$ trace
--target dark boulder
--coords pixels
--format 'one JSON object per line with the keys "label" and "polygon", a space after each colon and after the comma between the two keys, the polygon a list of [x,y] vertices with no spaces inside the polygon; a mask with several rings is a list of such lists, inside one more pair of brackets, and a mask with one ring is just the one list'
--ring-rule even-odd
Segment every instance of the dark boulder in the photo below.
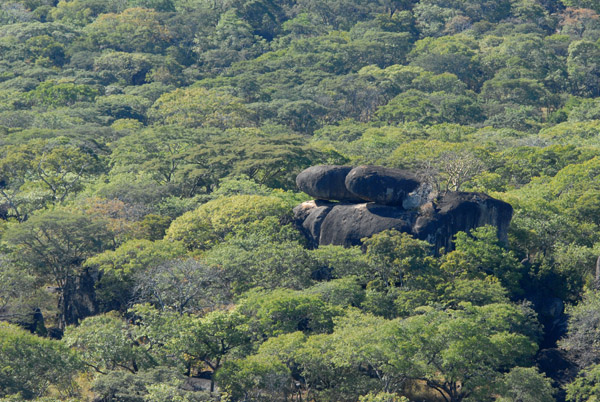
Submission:
{"label": "dark boulder", "polygon": [[[360,166],[352,169],[346,166],[315,166],[302,171],[297,178],[297,185],[301,190],[318,199],[301,204],[294,209],[294,217],[297,227],[305,234],[311,247],[322,245],[337,245],[350,246],[360,244],[362,239],[388,229],[394,229],[431,242],[437,254],[441,249],[449,250],[453,249],[453,236],[460,231],[467,232],[477,227],[491,225],[496,227],[498,238],[507,243],[507,234],[513,210],[509,204],[482,193],[449,192],[434,199],[430,184],[422,183],[410,172],[376,166]],[[337,203],[322,200],[339,200],[343,202]]]}
{"label": "dark boulder", "polygon": [[316,248],[319,244],[321,226],[326,216],[336,204],[331,202],[319,200],[313,200],[302,203],[293,209],[296,225],[307,239],[311,248]]}
{"label": "dark boulder", "polygon": [[428,210],[420,215],[413,229],[413,234],[420,239],[427,240],[434,245],[436,251],[442,248],[449,250],[453,248],[452,244],[453,236],[460,231],[466,232],[479,226],[490,225],[497,227],[498,238],[505,243],[508,239],[508,229],[512,216],[513,210],[511,205],[482,193],[449,192],[432,204]]}
{"label": "dark boulder", "polygon": [[345,185],[348,190],[357,197],[367,201],[371,201],[379,204],[401,206],[408,194],[417,188],[420,183],[414,174],[403,170],[386,168],[378,166],[360,166],[351,170],[347,175],[345,179]]}
{"label": "dark boulder", "polygon": [[95,315],[99,312],[98,304],[96,298],[96,284],[99,278],[99,273],[97,269],[93,268],[86,268],[82,273],[69,283],[62,289],[63,293],[64,302],[66,306],[65,317],[66,324],[75,324],[87,317]]}
{"label": "dark boulder", "polygon": [[509,204],[480,193],[449,193],[435,202],[429,202],[416,209],[407,210],[399,207],[370,203],[337,203],[322,201],[308,201],[296,207],[294,213],[296,225],[304,234],[313,248],[323,245],[336,245],[351,246],[361,244],[361,239],[392,228],[410,234],[420,239],[429,241],[435,248],[436,253],[442,248],[449,250],[453,249],[453,238],[457,232],[470,230],[483,225],[492,225],[497,228],[499,240],[507,241],[507,231],[512,215],[512,208]]}
{"label": "dark boulder", "polygon": [[353,168],[348,166],[324,165],[310,167],[301,172],[296,179],[297,186],[300,190],[313,197],[322,200],[355,201],[362,201],[347,190],[345,186],[345,180],[346,176]]}
{"label": "dark boulder", "polygon": [[547,295],[538,290],[537,294],[527,294],[525,298],[531,302],[537,314],[539,323],[541,324],[544,330],[540,345],[541,348],[553,348],[557,346],[557,341],[567,334],[568,326],[568,317],[565,313],[565,303],[559,298]]}
{"label": "dark boulder", "polygon": [[364,203],[360,204],[341,204],[333,206],[323,220],[320,226],[320,231],[318,235],[318,244],[323,245],[335,245],[352,246],[361,244],[361,239],[389,229],[395,229],[402,232],[410,232],[417,216],[415,212],[409,212],[399,208],[371,203]]}
{"label": "dark boulder", "polygon": [[371,203],[363,203],[361,204],[346,204],[334,206],[324,219],[321,225],[319,244],[327,245],[331,244],[335,245],[352,246],[361,244],[361,239],[389,229],[395,229],[402,232],[410,232],[417,215],[413,212],[408,212],[402,209],[389,206]]}

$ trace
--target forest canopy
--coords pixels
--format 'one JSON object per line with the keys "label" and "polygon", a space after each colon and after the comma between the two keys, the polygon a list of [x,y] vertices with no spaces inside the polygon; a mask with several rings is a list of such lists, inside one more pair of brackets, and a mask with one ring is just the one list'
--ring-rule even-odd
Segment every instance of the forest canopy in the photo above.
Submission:
{"label": "forest canopy", "polygon": [[[600,329],[597,262],[600,244],[600,1],[582,0],[4,0],[0,10],[0,400],[136,402],[283,401],[345,402],[592,401],[600,398],[600,360],[596,337]],[[354,248],[331,245],[311,248],[292,220],[293,207],[311,198],[297,189],[294,177],[308,166],[319,165],[375,165],[410,170],[440,195],[450,191],[483,192],[514,206],[507,242],[498,241],[494,228],[485,226],[455,235],[453,247],[438,254],[429,243],[394,230],[380,232]]]}

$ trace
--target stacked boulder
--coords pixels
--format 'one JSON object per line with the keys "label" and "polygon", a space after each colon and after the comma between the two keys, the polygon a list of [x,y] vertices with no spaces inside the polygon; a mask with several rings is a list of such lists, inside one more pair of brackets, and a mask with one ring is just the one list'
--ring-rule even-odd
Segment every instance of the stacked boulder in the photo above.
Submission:
{"label": "stacked boulder", "polygon": [[347,246],[360,245],[362,239],[391,228],[410,234],[417,238],[429,241],[437,252],[442,248],[451,250],[453,237],[458,231],[467,231],[483,225],[496,226],[499,239],[505,242],[513,210],[509,204],[481,193],[450,192],[438,197],[434,197],[429,186],[407,171],[376,166],[323,166],[310,167],[299,174],[296,181],[298,188],[316,199],[299,204],[294,210],[296,224],[305,235],[313,248],[322,245],[340,245]]}

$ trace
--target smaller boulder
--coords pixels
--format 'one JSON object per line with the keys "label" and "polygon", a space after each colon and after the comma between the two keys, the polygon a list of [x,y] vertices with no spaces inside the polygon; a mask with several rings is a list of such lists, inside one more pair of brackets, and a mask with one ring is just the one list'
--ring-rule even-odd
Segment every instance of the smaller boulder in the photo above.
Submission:
{"label": "smaller boulder", "polygon": [[419,186],[420,182],[414,174],[400,169],[394,169],[377,166],[360,166],[351,170],[347,175],[345,179],[345,185],[348,190],[357,197],[362,199],[384,205],[401,206],[409,194]]}
{"label": "smaller boulder", "polygon": [[307,168],[299,174],[296,179],[297,186],[300,190],[316,199],[325,200],[332,200],[352,202],[362,202],[362,200],[354,195],[346,189],[345,184],[346,175],[353,169],[348,166],[326,165],[319,165]]}
{"label": "smaller boulder", "polygon": [[436,253],[441,247],[448,251],[453,249],[453,236],[460,231],[467,232],[472,229],[486,225],[496,226],[499,240],[505,243],[508,241],[508,229],[512,216],[513,210],[510,204],[493,198],[486,194],[473,192],[449,192],[431,204],[427,203],[422,206],[420,215],[413,228],[413,232],[417,238],[428,241],[435,246]]}
{"label": "smaller boulder", "polygon": [[317,248],[319,245],[319,241],[322,222],[323,222],[327,215],[336,204],[331,202],[319,200],[313,200],[302,203],[293,209],[294,217],[296,225],[301,232],[302,232],[309,242],[309,248]]}

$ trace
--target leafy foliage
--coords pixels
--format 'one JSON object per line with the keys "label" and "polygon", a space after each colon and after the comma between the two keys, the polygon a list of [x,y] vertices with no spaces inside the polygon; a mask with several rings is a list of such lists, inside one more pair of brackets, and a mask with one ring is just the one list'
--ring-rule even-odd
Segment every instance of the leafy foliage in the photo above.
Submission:
{"label": "leafy foliage", "polygon": [[[436,398],[453,402],[561,399],[530,359],[538,348],[560,345],[583,370],[566,389],[570,400],[592,400],[596,386],[596,261],[600,251],[600,136],[599,2],[591,0],[60,0],[11,0],[0,3],[0,319],[44,335],[66,338],[62,341],[37,338],[1,322],[0,397],[7,400],[200,401],[404,401]],[[494,228],[484,227],[456,235],[452,248],[434,256],[428,243],[391,230],[364,240],[364,247],[325,246],[310,251],[292,221],[291,208],[306,199],[294,187],[297,172],[316,164],[377,164],[414,171],[436,191],[480,191],[512,203],[514,212],[507,245],[499,242]],[[568,333],[560,333],[562,316],[559,299],[572,305]],[[78,378],[77,352],[90,370]],[[199,392],[197,384],[209,380],[214,392]],[[546,332],[540,334],[536,313]]]}
{"label": "leafy foliage", "polygon": [[46,394],[50,386],[55,386],[65,391],[71,388],[73,378],[81,367],[77,355],[68,349],[65,345],[58,342],[33,335],[18,327],[7,323],[0,323],[0,385],[0,396],[19,394],[24,398],[30,399],[34,397],[40,397]]}

